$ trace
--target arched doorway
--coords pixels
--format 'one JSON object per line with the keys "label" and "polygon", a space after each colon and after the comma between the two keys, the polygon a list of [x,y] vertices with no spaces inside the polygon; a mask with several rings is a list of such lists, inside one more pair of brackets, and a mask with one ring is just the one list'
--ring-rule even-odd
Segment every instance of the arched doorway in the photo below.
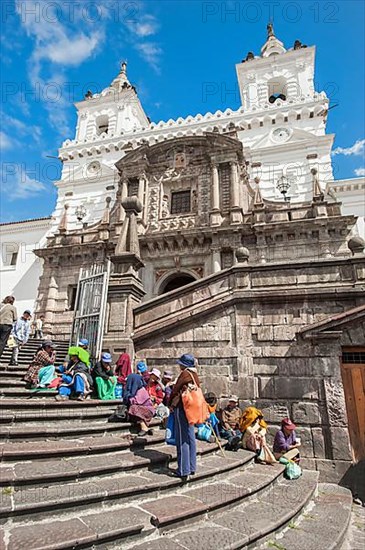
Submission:
{"label": "arched doorway", "polygon": [[164,294],[173,290],[175,290],[195,281],[196,279],[194,276],[187,273],[178,272],[171,275],[164,280],[161,284],[158,293],[159,295]]}

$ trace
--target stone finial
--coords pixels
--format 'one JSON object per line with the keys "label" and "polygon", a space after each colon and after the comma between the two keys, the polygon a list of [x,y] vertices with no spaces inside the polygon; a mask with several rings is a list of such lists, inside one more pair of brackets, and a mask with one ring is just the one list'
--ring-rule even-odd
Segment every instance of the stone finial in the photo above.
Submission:
{"label": "stone finial", "polygon": [[126,75],[127,73],[127,61],[125,60],[121,62],[121,69],[120,71],[121,73]]}
{"label": "stone finial", "polygon": [[353,256],[364,255],[365,244],[365,240],[359,236],[355,236],[351,238],[350,238],[348,242],[348,247],[351,251]]}
{"label": "stone finial", "polygon": [[324,194],[321,188],[318,176],[318,172],[316,168],[312,168],[311,171],[313,184],[312,188],[313,194],[313,200],[318,200],[322,201],[324,198]]}
{"label": "stone finial", "polygon": [[239,247],[236,251],[235,254],[237,261],[238,264],[241,264],[248,263],[250,254],[248,248],[241,246],[243,247]]}
{"label": "stone finial", "polygon": [[70,205],[66,204],[64,206],[64,211],[60,220],[59,227],[58,225],[58,229],[60,233],[64,233],[67,231],[68,219],[68,215],[67,213],[69,206]]}
{"label": "stone finial", "polygon": [[107,198],[106,196],[106,203],[103,215],[101,222],[104,225],[109,225],[110,221],[110,204],[112,199],[109,195]]}
{"label": "stone finial", "polygon": [[260,184],[260,179],[259,177],[255,177],[254,179],[255,185],[256,183],[254,198],[254,206],[257,207],[262,207],[264,204],[263,199],[262,197],[259,182]]}

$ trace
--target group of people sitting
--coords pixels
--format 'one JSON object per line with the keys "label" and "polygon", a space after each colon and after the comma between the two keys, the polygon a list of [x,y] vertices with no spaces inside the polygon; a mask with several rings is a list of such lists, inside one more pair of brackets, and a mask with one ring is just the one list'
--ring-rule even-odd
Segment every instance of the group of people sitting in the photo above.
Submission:
{"label": "group of people sitting", "polygon": [[[139,437],[152,433],[149,425],[154,417],[158,418],[164,427],[170,414],[174,414],[176,429],[176,443],[178,451],[178,465],[177,476],[184,478],[195,473],[196,465],[195,428],[188,423],[181,396],[190,384],[201,387],[197,371],[197,362],[192,355],[184,354],[176,361],[182,371],[176,378],[172,372],[167,370],[162,373],[156,367],[149,370],[145,361],[138,361],[133,373],[131,359],[127,353],[123,353],[114,366],[111,354],[107,352],[102,353],[99,361],[95,365],[91,365],[87,339],[81,339],[76,346],[69,347],[68,360],[61,366],[56,367],[56,346],[49,340],[45,341],[37,352],[24,378],[27,383],[27,387],[54,388],[58,390],[56,399],[61,401],[73,398],[82,401],[92,396],[104,400],[121,399],[130,421],[137,425]],[[210,391],[204,395],[207,407],[207,424],[211,429],[216,440],[227,440],[226,447],[234,450],[241,447],[255,452],[258,461],[268,464],[275,463],[282,455],[289,459],[299,460],[300,439],[296,437],[294,423],[288,418],[284,418],[280,429],[276,434],[272,452],[266,441],[267,424],[261,411],[254,407],[249,407],[242,411],[239,407],[239,399],[231,395],[225,407],[219,410],[217,396]]]}

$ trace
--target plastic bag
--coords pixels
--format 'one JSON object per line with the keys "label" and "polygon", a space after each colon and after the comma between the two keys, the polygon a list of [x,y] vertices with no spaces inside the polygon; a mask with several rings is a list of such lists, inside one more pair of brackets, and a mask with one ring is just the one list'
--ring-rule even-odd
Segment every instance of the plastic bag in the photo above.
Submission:
{"label": "plastic bag", "polygon": [[165,435],[165,440],[166,444],[176,446],[175,427],[175,416],[174,412],[170,412],[170,414],[167,421],[167,425]]}
{"label": "plastic bag", "polygon": [[287,460],[286,458],[282,457],[279,460],[279,462],[286,465],[285,471],[284,474],[286,478],[291,480],[298,479],[302,474],[302,470],[300,466],[298,464],[291,460]]}
{"label": "plastic bag", "polygon": [[17,346],[17,343],[14,336],[12,335],[8,336],[7,345],[9,348],[13,348]]}

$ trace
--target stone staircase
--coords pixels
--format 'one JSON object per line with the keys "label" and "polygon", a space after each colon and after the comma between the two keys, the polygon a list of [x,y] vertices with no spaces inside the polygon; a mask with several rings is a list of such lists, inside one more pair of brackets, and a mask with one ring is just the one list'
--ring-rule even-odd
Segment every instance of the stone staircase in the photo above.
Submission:
{"label": "stone staircase", "polygon": [[161,550],[231,550],[235,549],[318,550],[340,550],[349,525],[352,500],[350,491],[337,486],[318,483],[318,472],[305,471],[299,481],[284,480],[282,465],[266,466],[255,464],[253,454],[246,451],[222,453],[215,444],[198,442],[198,470],[186,485],[170,475],[169,469],[176,467],[176,448],[164,444],[164,431],[155,423],[153,435],[141,438],[134,434],[129,424],[108,423],[107,419],[118,402],[97,400],[56,402],[52,391],[32,392],[23,388],[21,381],[31,350],[23,349],[18,367],[9,368],[4,362],[0,368],[0,432],[2,436],[0,472],[0,548],[7,550],[48,550],[82,548]]}

